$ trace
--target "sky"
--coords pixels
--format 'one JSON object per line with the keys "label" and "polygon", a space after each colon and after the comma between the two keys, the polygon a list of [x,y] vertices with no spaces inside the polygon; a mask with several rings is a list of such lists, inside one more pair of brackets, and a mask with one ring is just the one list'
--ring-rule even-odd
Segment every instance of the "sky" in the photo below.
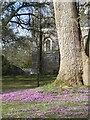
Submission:
{"label": "sky", "polygon": [[[26,35],[27,32],[27,36],[28,35],[30,35],[30,32],[28,32],[26,31],[28,30],[24,30],[18,27],[18,32],[20,36],[23,35],[21,36]],[[45,0],[27,0],[23,2],[29,1],[30,3],[30,1],[35,2],[42,2],[46,1],[46,0]],[[56,1],[60,1],[58,2],[62,1],[60,2],[65,1],[76,1],[74,0],[54,0]],[[76,0],[80,2],[80,3],[84,3],[86,1],[84,0]],[[17,1],[16,4],[17,2],[16,6],[18,6],[18,1],[18,0]],[[11,0],[4,0],[10,2]],[[52,2],[51,1],[53,0],[47,0],[47,1]],[[16,31],[14,28],[15,32],[17,32],[17,28]],[[16,1],[17,0],[12,0],[12,1]],[[23,1],[24,0],[19,0],[19,1]],[[27,12],[27,11],[28,10],[24,11]],[[85,0],[87,1],[89,0]],[[20,12],[21,12],[21,11],[20,10]],[[22,10],[22,12],[23,12],[23,11]],[[86,12],[87,12],[87,11],[86,10]],[[25,18],[26,18],[26,17],[25,16]],[[13,19],[14,19],[14,18],[13,17]],[[14,27],[15,29],[15,26]],[[17,26],[16,25],[16,27],[17,27]]]}
{"label": "sky", "polygon": [[[13,29],[15,33],[16,31],[17,35],[22,36],[31,36],[31,32],[21,28],[20,26],[17,26],[14,22],[13,25],[11,28],[13,28]],[[32,11],[29,7],[29,9],[24,8],[20,10],[19,9],[18,14],[23,13],[30,13],[28,12],[32,13]],[[25,15],[21,16],[21,17],[25,22],[26,20],[27,18],[28,20],[28,15],[26,16],[27,15],[23,16]],[[20,3],[22,6],[22,2],[16,2],[15,5],[16,7],[20,6]],[[48,12],[48,6],[47,9],[44,11],[41,12],[45,15],[45,11],[46,13],[46,17],[48,15],[47,10]],[[15,21],[16,19],[14,16],[11,21]],[[31,19],[30,21],[32,21],[32,16]],[[34,9],[33,7],[33,11],[34,13]]]}

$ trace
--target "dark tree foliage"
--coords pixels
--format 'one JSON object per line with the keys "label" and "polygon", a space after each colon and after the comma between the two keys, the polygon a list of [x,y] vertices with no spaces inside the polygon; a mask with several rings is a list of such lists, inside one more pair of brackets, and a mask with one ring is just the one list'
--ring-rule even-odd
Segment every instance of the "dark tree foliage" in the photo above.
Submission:
{"label": "dark tree foliage", "polygon": [[23,70],[14,65],[10,64],[10,63],[2,54],[2,75],[16,75],[25,74]]}

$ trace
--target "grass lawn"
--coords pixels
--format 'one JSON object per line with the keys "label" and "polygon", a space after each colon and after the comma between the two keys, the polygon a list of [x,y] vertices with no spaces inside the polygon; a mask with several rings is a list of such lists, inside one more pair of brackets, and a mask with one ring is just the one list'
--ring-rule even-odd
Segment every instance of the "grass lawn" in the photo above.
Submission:
{"label": "grass lawn", "polygon": [[[46,118],[49,120],[61,118],[75,118],[75,120],[77,120],[77,118],[81,118],[87,119],[89,118],[88,113],[89,106],[88,102],[88,93],[89,91],[87,87],[85,86],[71,88],[65,89],[60,88],[62,87],[57,87],[52,84],[49,84],[55,80],[55,76],[50,76],[42,77],[40,83],[40,87],[37,87],[36,77],[35,76],[29,77],[25,77],[25,78],[21,76],[17,76],[14,78],[12,78],[8,76],[9,77],[3,77],[3,92],[4,93],[0,94],[0,99],[2,99],[2,117],[8,119],[17,118],[21,118],[20,120],[24,118],[39,118],[39,120],[45,118]],[[30,87],[29,85],[30,83]],[[46,84],[48,85],[45,85]]]}
{"label": "grass lawn", "polygon": [[[33,75],[31,76],[3,76],[2,79],[2,92],[5,92],[18,90],[25,89],[36,88],[37,86],[37,78],[38,80],[37,76]],[[40,83],[39,81],[40,86],[47,85],[45,84],[51,83],[55,80],[56,76],[51,75],[53,76],[46,75],[48,76],[41,76],[39,79]]]}

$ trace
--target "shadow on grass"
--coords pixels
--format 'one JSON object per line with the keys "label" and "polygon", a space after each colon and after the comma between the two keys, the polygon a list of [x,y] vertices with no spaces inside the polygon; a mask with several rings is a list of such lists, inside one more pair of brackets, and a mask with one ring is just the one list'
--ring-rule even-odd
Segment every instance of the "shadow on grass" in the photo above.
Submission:
{"label": "shadow on grass", "polygon": [[[12,91],[25,89],[36,88],[37,86],[37,82],[38,84],[37,80],[37,76],[36,75],[33,75],[29,76],[3,76],[2,79],[2,92],[5,92]],[[42,76],[39,78],[39,82],[40,86],[46,85],[53,82],[54,81],[56,76],[52,76],[54,75],[50,76],[49,75],[47,76]]]}

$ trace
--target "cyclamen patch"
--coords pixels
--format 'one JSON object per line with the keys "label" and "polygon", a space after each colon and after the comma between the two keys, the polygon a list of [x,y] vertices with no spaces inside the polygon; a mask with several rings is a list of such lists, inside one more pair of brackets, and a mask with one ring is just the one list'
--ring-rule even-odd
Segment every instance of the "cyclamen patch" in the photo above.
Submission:
{"label": "cyclamen patch", "polygon": [[50,100],[48,101],[55,100],[59,100],[67,102],[71,102],[76,103],[80,101],[88,101],[88,89],[80,89],[78,90],[78,94],[74,93],[72,89],[69,93],[69,91],[63,91],[62,94],[54,94],[58,91],[54,90],[54,93],[53,91],[49,94],[45,94],[47,93],[43,92],[43,90],[35,90],[29,89],[31,90],[23,90],[12,92],[0,94],[0,100],[5,101],[12,101],[27,102],[41,101],[45,101],[48,100],[46,101]]}

